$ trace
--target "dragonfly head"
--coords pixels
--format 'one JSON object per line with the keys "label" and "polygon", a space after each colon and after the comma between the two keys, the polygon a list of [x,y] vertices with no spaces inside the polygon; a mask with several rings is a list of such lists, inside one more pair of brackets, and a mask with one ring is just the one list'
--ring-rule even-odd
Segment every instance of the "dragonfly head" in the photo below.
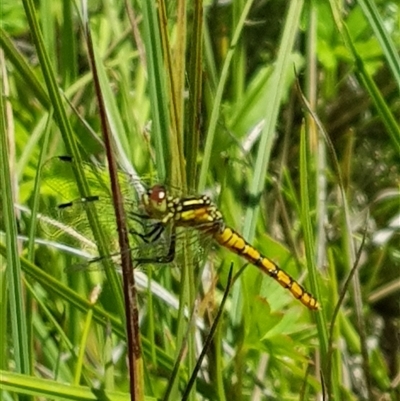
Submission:
{"label": "dragonfly head", "polygon": [[143,204],[147,213],[148,213],[150,217],[157,218],[163,217],[167,211],[167,204],[168,200],[166,188],[162,185],[158,184],[150,188],[143,196]]}

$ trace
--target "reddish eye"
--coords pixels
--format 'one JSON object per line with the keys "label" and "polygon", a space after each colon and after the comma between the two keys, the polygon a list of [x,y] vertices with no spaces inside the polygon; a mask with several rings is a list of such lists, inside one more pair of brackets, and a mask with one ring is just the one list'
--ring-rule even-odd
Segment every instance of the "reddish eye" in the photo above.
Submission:
{"label": "reddish eye", "polygon": [[163,202],[165,200],[166,196],[166,191],[164,186],[160,185],[156,185],[154,186],[153,186],[150,192],[149,197],[152,202],[155,202],[159,204]]}

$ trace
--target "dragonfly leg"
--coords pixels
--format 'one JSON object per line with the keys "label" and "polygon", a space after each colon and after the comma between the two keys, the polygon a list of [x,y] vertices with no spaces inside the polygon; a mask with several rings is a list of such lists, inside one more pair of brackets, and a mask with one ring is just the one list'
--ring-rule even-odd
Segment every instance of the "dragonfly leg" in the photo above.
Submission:
{"label": "dragonfly leg", "polygon": [[157,223],[152,224],[152,228],[149,232],[143,233],[141,233],[133,229],[130,229],[129,232],[130,234],[135,235],[139,237],[146,243],[151,243],[157,241],[161,235],[164,230],[164,226],[159,222],[155,222]]}
{"label": "dragonfly leg", "polygon": [[151,217],[149,215],[135,212],[134,211],[130,211],[129,213],[128,211],[128,217],[132,219],[139,222],[144,219],[147,220],[151,219]]}
{"label": "dragonfly leg", "polygon": [[[176,237],[175,227],[173,226],[172,230],[171,231],[171,239],[168,252],[166,255],[157,256],[150,258],[137,258],[136,261],[138,264],[159,263],[163,263],[167,264],[173,261],[175,257]],[[161,229],[164,229],[163,225]],[[161,234],[162,230],[159,234],[160,236]]]}

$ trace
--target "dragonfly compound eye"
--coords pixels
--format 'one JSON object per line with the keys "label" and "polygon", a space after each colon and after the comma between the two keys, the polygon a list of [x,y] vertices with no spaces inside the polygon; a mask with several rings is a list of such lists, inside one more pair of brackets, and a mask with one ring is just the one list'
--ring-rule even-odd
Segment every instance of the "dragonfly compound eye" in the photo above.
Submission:
{"label": "dragonfly compound eye", "polygon": [[165,213],[167,209],[167,193],[165,187],[161,185],[155,185],[147,192],[144,198],[144,203],[148,212],[150,215],[155,213],[159,214],[160,213]]}

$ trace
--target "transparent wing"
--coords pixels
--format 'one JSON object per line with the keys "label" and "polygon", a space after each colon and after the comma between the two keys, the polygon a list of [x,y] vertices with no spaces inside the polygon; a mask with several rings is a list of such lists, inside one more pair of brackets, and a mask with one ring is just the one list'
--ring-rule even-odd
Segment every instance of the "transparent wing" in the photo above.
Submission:
{"label": "transparent wing", "polygon": [[[98,195],[108,198],[110,198],[111,192],[108,171],[104,166],[99,166],[92,163],[81,163],[79,167],[84,171],[86,179],[89,185],[91,193],[81,195],[76,184],[74,169],[74,163],[71,157],[66,156],[52,158],[44,164],[42,171],[42,191],[54,196],[56,195],[61,204],[69,202],[74,199],[78,199]],[[139,186],[139,181],[132,178],[129,174],[119,171],[118,176],[123,196],[131,201],[138,202],[141,194],[140,190],[137,190]]]}
{"label": "transparent wing", "polygon": [[[91,206],[95,208],[103,232],[107,239],[109,246],[108,250],[115,263],[119,265],[119,251],[116,223],[107,170],[103,167],[87,163],[81,165],[84,171],[90,187],[90,192],[87,196],[81,197],[75,181],[72,159],[68,157],[56,157],[49,160],[43,167],[42,182],[42,193],[48,193],[53,199],[53,204],[45,208],[45,213],[49,218],[41,221],[40,225],[44,234],[49,239],[89,251],[93,254],[93,258],[73,266],[68,270],[73,271],[89,269],[94,270],[101,269],[102,261],[106,256],[98,254],[87,215],[86,208]],[[119,171],[119,179],[123,195],[123,200],[127,218],[127,224],[130,235],[131,251],[134,260],[139,261],[144,260],[148,263],[162,263],[171,252],[171,243],[173,243],[173,262],[179,264],[183,262],[183,248],[191,250],[190,254],[194,256],[194,263],[198,262],[204,256],[204,247],[210,243],[210,237],[196,229],[186,228],[179,228],[173,235],[170,227],[166,227],[158,237],[146,243],[143,239],[159,222],[146,218],[138,193],[129,175]],[[180,192],[174,188],[173,193]]]}
{"label": "transparent wing", "polygon": [[[51,204],[43,205],[42,214],[48,215],[48,219],[42,220],[40,224],[42,231],[47,238],[74,246],[83,247],[88,245],[87,241],[93,244],[93,237],[86,210],[89,206],[95,208],[101,228],[110,245],[110,253],[118,250],[116,242],[116,224],[113,203],[110,195],[109,182],[106,169],[85,162],[82,166],[90,187],[90,194],[80,195],[75,179],[72,160],[67,157],[57,157],[51,159],[43,166],[42,179],[42,194],[48,194],[51,198]],[[123,195],[124,208],[129,215],[140,212],[139,195],[129,181],[129,176],[120,171],[119,178]],[[141,222],[137,219],[130,218],[127,222],[131,229],[141,230]]]}

